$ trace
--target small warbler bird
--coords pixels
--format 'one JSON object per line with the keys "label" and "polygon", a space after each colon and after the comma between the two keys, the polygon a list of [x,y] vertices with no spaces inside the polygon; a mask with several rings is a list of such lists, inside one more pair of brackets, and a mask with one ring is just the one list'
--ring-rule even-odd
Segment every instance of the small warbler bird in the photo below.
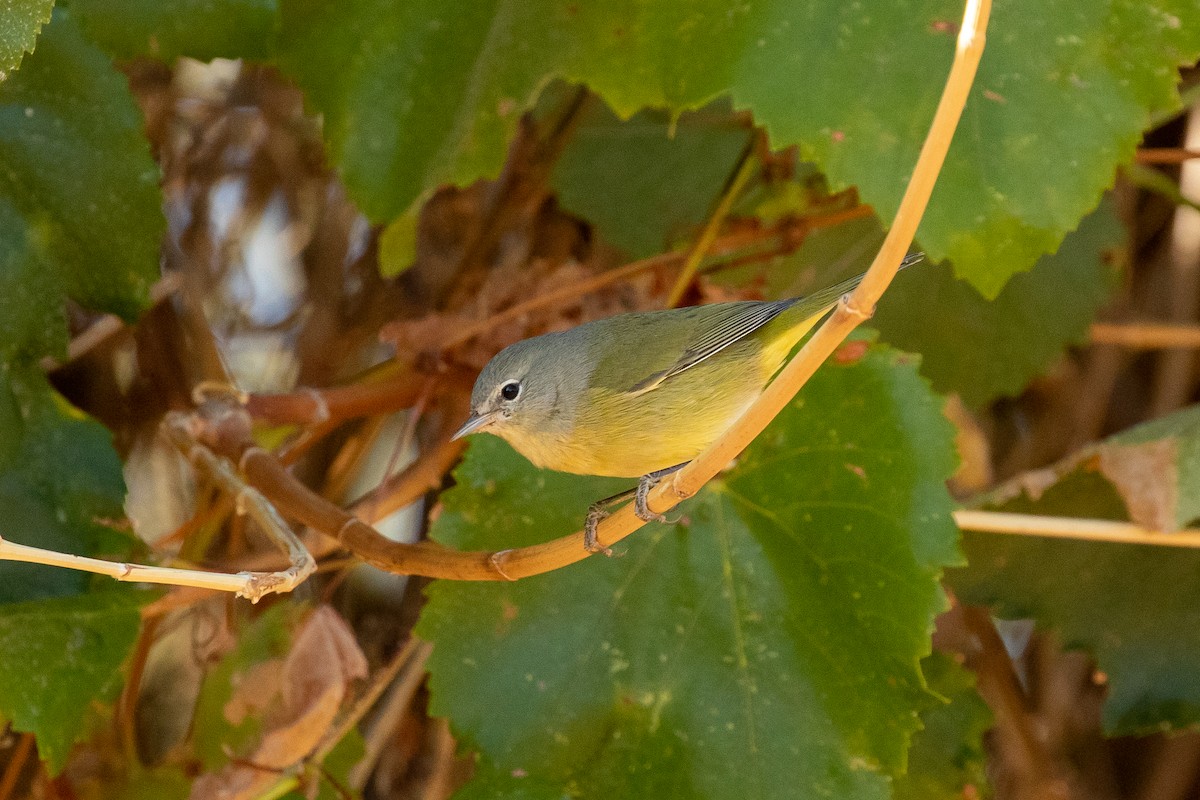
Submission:
{"label": "small warbler bird", "polygon": [[[637,515],[645,521],[664,519],[648,510],[645,497],[655,483],[705,450],[754,402],[796,344],[834,307],[840,297],[861,283],[862,274],[806,297],[767,302],[743,301],[667,310],[624,314],[514,343],[497,353],[484,367],[473,386],[470,417],[452,438],[485,431],[501,437],[536,466],[576,474],[640,478],[635,499]],[[605,507],[634,493],[626,492],[592,506],[585,528],[585,546],[593,552],[599,549],[595,531]],[[921,253],[906,257],[901,267],[919,262]]]}

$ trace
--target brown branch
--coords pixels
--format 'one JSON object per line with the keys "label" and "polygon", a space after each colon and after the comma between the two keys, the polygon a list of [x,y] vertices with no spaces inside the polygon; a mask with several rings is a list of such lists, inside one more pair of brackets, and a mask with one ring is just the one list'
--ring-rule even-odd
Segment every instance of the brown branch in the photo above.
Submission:
{"label": "brown branch", "polygon": [[34,737],[32,733],[22,733],[17,742],[0,781],[0,800],[9,800],[24,769],[30,755],[33,751]]}
{"label": "brown branch", "polygon": [[1136,162],[1143,164],[1177,164],[1200,157],[1200,150],[1185,148],[1143,148],[1136,151]]}
{"label": "brown branch", "polygon": [[995,715],[996,729],[1015,745],[1016,755],[1023,773],[1031,777],[1037,790],[1034,800],[1067,799],[1067,785],[1059,776],[1042,740],[1038,735],[1027,699],[1022,689],[1007,651],[988,613],[977,607],[959,606],[963,622],[970,634],[972,647],[964,654],[968,665],[977,676],[977,689]]}
{"label": "brown branch", "polygon": [[361,382],[348,386],[319,389],[305,389],[290,393],[268,394],[246,394],[243,399],[247,411],[257,420],[277,424],[318,424],[375,414],[394,412],[411,406],[422,391],[423,383],[405,363],[391,361],[372,372]]}
{"label": "brown branch", "polygon": [[137,733],[137,721],[138,695],[157,628],[161,620],[161,616],[151,616],[142,618],[142,624],[128,671],[128,676],[122,688],[120,697],[114,713],[114,723],[118,730],[118,738],[124,749],[126,763],[133,764],[138,763]]}
{"label": "brown branch", "polygon": [[[281,512],[318,530],[333,535],[363,559],[389,571],[460,580],[513,580],[561,568],[591,555],[583,546],[582,532],[530,547],[498,552],[459,552],[428,542],[405,544],[389,541],[364,522],[327,501],[292,477],[278,459],[255,445],[250,437],[250,416],[235,397],[204,396],[195,415],[170,415],[166,428],[183,444],[188,438],[204,444],[184,450],[220,475],[225,475],[225,464],[214,452],[238,464],[248,484],[270,498]],[[990,0],[969,0],[951,71],[931,127],[894,222],[874,263],[858,288],[846,298],[747,412],[714,444],[670,480],[659,485],[650,494],[651,509],[662,512],[695,493],[768,425],[857,324],[867,319],[907,251],[926,206],[972,83],[982,50]],[[644,525],[627,504],[601,523],[598,532],[601,545],[611,545]],[[291,544],[279,540],[295,558],[309,557],[293,536]],[[244,492],[254,513],[272,515],[255,501],[258,495]],[[314,400],[307,413],[321,413],[320,404]],[[299,578],[298,562],[293,564],[292,576]],[[279,584],[265,590],[281,590]]]}

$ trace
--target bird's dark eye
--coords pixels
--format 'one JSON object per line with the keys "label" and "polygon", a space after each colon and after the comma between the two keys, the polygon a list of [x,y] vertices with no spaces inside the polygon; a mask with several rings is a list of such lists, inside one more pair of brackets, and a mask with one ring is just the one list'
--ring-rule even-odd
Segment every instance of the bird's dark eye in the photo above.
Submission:
{"label": "bird's dark eye", "polygon": [[514,400],[519,396],[521,387],[519,382],[515,381],[506,382],[501,388],[500,393],[503,399],[510,401]]}

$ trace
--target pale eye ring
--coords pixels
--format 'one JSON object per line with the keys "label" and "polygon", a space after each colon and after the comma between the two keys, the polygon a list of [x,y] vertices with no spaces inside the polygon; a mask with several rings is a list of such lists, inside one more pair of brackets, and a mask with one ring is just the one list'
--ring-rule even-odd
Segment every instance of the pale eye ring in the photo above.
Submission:
{"label": "pale eye ring", "polygon": [[500,394],[503,399],[509,401],[515,400],[519,396],[521,389],[521,383],[516,380],[507,382],[500,387]]}

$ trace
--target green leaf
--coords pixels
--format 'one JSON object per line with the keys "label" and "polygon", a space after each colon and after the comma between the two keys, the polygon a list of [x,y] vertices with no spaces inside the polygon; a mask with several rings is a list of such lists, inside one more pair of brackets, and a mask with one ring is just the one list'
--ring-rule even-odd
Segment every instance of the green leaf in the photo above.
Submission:
{"label": "green leaf", "polygon": [[[948,0],[865,5],[815,0],[792,3],[752,2],[732,10],[723,2],[565,4],[541,0],[453,4],[445,0],[375,0],[352,4],[286,0],[281,4],[281,61],[325,118],[331,152],[357,202],[375,220],[389,220],[437,185],[497,174],[516,121],[553,77],[588,84],[625,119],[646,106],[688,111],[728,92],[736,108],[751,110],[776,147],[799,145],[803,158],[817,162],[834,189],[853,184],[886,220],[897,207],[945,80],[962,5]],[[1128,161],[1152,113],[1176,104],[1177,65],[1193,63],[1200,54],[1200,10],[1189,0],[1113,0],[1102,11],[1070,0],[1016,0],[996,6],[976,85],[919,234],[933,260],[947,260],[986,297],[994,297],[1012,274],[1029,269],[1095,206],[1119,164]]]}
{"label": "green leaf", "polygon": [[83,596],[0,606],[0,671],[5,677],[0,683],[0,711],[16,729],[35,734],[39,753],[54,774],[63,769],[71,744],[83,730],[84,717],[92,703],[112,701],[120,687],[119,669],[133,645],[140,627],[139,607],[154,595],[145,592],[115,591]]}
{"label": "green leaf", "polygon": [[583,113],[571,141],[558,162],[550,182],[565,208],[591,221],[605,240],[624,250],[630,258],[640,258],[664,251],[704,221],[747,147],[751,132],[720,104],[674,120],[662,111],[645,111],[623,122],[599,101],[592,100]]}
{"label": "green leaf", "polygon": [[[946,655],[936,652],[923,661],[922,666],[931,690],[945,699],[921,712],[922,730],[914,734],[907,773],[896,779],[893,790],[893,800],[961,800],[986,794],[986,756],[982,737],[992,724],[991,712],[975,690],[974,676]],[[968,793],[969,786],[976,791]]]}
{"label": "green leaf", "polygon": [[[1113,251],[1127,236],[1111,203],[1106,201],[1069,235],[1056,254],[1043,257],[1031,272],[1013,277],[995,300],[987,301],[966,282],[954,278],[950,264],[923,262],[900,273],[889,287],[869,325],[879,330],[883,341],[922,356],[921,370],[939,392],[957,392],[968,405],[979,407],[1001,395],[1017,394],[1031,379],[1045,371],[1069,345],[1083,340],[1096,311],[1108,298],[1114,286]],[[867,269],[884,237],[877,218],[867,217],[813,230],[795,253],[761,264],[714,273],[713,280],[731,286],[760,285],[768,298],[804,295]],[[798,187],[778,193],[804,191]],[[936,323],[931,317],[931,309],[936,309]]]}
{"label": "green leaf", "polygon": [[[908,742],[927,698],[918,664],[928,649],[932,616],[945,605],[937,581],[943,565],[959,560],[944,481],[953,468],[952,430],[910,360],[892,351],[875,349],[857,363],[828,365],[742,457],[737,466],[684,506],[680,524],[650,526],[617,547],[616,558],[593,558],[568,569],[511,584],[432,584],[417,634],[436,644],[430,662],[433,713],[448,716],[463,740],[483,753],[489,774],[511,789],[524,780],[537,798],[552,790],[587,797],[885,797],[889,775],[902,771]],[[461,549],[516,547],[577,530],[588,503],[625,486],[620,482],[538,471],[496,439],[482,437],[473,444],[434,528],[436,539]]]}
{"label": "green leaf", "polygon": [[127,782],[119,786],[113,786],[110,781],[105,787],[111,800],[187,800],[191,793],[191,786],[194,779],[185,774],[180,767],[172,765],[164,765],[149,769],[140,769],[130,775]]}
{"label": "green leaf", "polygon": [[1114,287],[1113,249],[1122,244],[1126,236],[1111,202],[1105,202],[1066,238],[1056,254],[1042,257],[1031,272],[1015,276],[992,302],[985,299],[969,284],[954,278],[949,264],[924,264],[898,274],[870,324],[880,330],[883,339],[901,349],[922,353],[922,371],[940,392],[957,392],[969,406],[979,407],[1001,395],[1015,395],[1056,360],[1067,345],[1082,341],[1097,310],[1107,301]]}
{"label": "green leaf", "polygon": [[[73,408],[52,390],[37,369],[22,370],[0,362],[0,515],[4,520],[3,536],[15,542],[78,555],[127,555],[133,540],[106,527],[101,520],[121,518],[125,490],[121,464],[111,445],[111,433]],[[52,567],[0,561],[0,604],[83,592],[92,579],[85,573]]]}
{"label": "green leaf", "polygon": [[19,66],[25,54],[33,51],[39,31],[50,19],[54,4],[53,0],[15,0],[15,2],[8,2],[0,12],[0,83],[6,78],[6,74]]}
{"label": "green leaf", "polygon": [[206,61],[219,57],[257,59],[267,58],[273,51],[278,12],[276,0],[72,0],[70,7],[89,36],[115,57],[153,56],[171,63],[180,55]]}
{"label": "green leaf", "polygon": [[[996,614],[1008,618],[1035,617],[1040,625],[1058,630],[1066,646],[1089,650],[1108,677],[1109,694],[1103,711],[1105,728],[1115,736],[1200,724],[1200,607],[1189,589],[1200,580],[1200,552],[1190,549],[976,533],[964,537],[970,567],[950,572],[947,577],[962,602],[991,605]],[[1011,497],[993,497],[999,511],[1106,519],[1139,518],[1190,521],[1200,515],[1196,499],[1200,492],[1200,407],[1195,407],[1135,428],[1086,451],[1054,470],[1039,473]]]}
{"label": "green leaf", "polygon": [[0,336],[0,360],[60,351],[65,339],[63,328],[64,294],[89,307],[133,318],[145,304],[148,287],[158,273],[158,252],[164,225],[157,185],[159,176],[142,129],[142,120],[124,78],[101,51],[85,40],[65,12],[57,11],[22,68],[0,86],[0,222]]}

